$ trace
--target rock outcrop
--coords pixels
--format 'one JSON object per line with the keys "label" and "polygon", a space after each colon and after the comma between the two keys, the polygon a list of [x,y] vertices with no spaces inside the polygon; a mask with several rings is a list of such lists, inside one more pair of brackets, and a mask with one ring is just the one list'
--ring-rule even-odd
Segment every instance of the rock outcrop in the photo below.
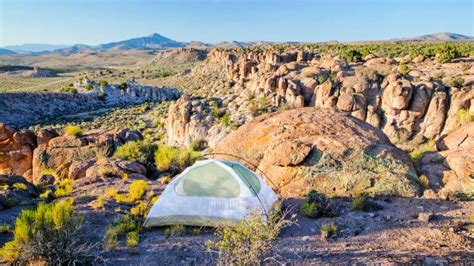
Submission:
{"label": "rock outcrop", "polygon": [[33,132],[28,130],[17,132],[9,128],[3,124],[0,124],[0,174],[8,174],[21,175],[26,177],[31,176],[32,163],[33,151],[37,144],[36,136]]}
{"label": "rock outcrop", "polygon": [[127,82],[127,88],[121,89],[118,84],[113,84],[102,87],[94,83],[96,89],[82,93],[45,93],[39,92],[17,93],[4,93],[0,94],[0,121],[8,125],[22,128],[38,124],[49,120],[58,119],[64,116],[93,111],[101,108],[105,108],[143,103],[148,101],[157,102],[175,100],[180,97],[180,93],[176,89],[144,86],[134,82]]}
{"label": "rock outcrop", "polygon": [[474,197],[474,123],[471,123],[456,130],[439,140],[437,144],[438,152],[431,152],[424,155],[419,162],[419,170],[428,178],[430,187],[435,192],[437,192],[440,197],[445,198],[459,194],[470,197]]}
{"label": "rock outcrop", "polygon": [[168,139],[167,141],[168,145],[183,146],[188,146],[195,140],[202,140],[206,141],[209,147],[213,147],[224,137],[231,131],[221,122],[222,116],[226,113],[218,107],[222,105],[222,101],[217,100],[215,101],[184,96],[170,106],[166,123],[167,135]]}
{"label": "rock outcrop", "polygon": [[[415,58],[411,62],[405,58],[390,59],[367,56],[365,61],[354,63],[347,63],[345,59],[337,55],[321,55],[304,46],[282,52],[269,49],[246,51],[242,49],[234,49],[230,50],[214,49],[209,52],[209,62],[222,65],[227,75],[226,85],[221,85],[220,89],[214,87],[208,93],[214,97],[229,97],[229,91],[235,95],[233,101],[229,103],[229,108],[233,108],[233,113],[246,113],[250,106],[244,103],[254,99],[266,98],[275,106],[295,108],[304,107],[322,107],[340,110],[383,130],[386,135],[398,146],[405,149],[411,149],[403,143],[418,142],[428,139],[436,139],[460,126],[459,112],[467,112],[474,116],[474,92],[471,81],[453,85],[448,81],[462,74],[466,80],[472,80],[474,74],[472,66],[470,71],[462,71],[462,65],[440,65]],[[399,74],[399,65],[402,61],[408,64],[411,70],[405,75]],[[435,74],[441,71],[445,76],[442,81]]]}
{"label": "rock outcrop", "polygon": [[376,195],[394,195],[413,196],[418,194],[419,189],[414,168],[404,152],[393,146],[382,131],[341,111],[319,108],[301,108],[293,110],[263,115],[245,124],[225,138],[213,151],[217,153],[224,153],[238,156],[255,165],[272,180],[271,184],[285,196],[303,196],[309,189],[314,188],[329,195],[349,196],[365,192]]}
{"label": "rock outcrop", "polygon": [[107,131],[101,130],[96,131],[92,131],[80,136],[62,136],[54,138],[50,140],[48,146],[40,145],[33,153],[32,167],[33,175],[33,183],[39,183],[42,176],[45,170],[53,170],[59,179],[69,178],[78,179],[85,177],[87,169],[93,166],[95,161],[104,157],[110,157],[114,152],[117,147],[129,141],[143,139],[143,137],[139,132],[123,130],[118,131],[112,130]]}

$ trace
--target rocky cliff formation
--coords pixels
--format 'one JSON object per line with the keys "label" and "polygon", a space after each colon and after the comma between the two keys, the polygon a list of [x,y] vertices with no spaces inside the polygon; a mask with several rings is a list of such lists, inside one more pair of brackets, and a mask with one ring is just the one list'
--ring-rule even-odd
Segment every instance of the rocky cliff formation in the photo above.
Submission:
{"label": "rocky cliff formation", "polygon": [[[273,182],[269,182],[285,196],[303,196],[309,189],[313,188],[328,195],[349,196],[365,192],[376,195],[396,195],[413,196],[419,193],[415,170],[404,152],[393,146],[382,131],[341,111],[337,111],[326,108],[301,108],[293,110],[263,115],[244,125],[229,135],[214,149],[214,153],[224,153],[241,157],[257,166]],[[251,164],[247,166],[254,168]]]}
{"label": "rocky cliff formation", "polygon": [[59,180],[67,178],[78,179],[100,175],[117,175],[121,176],[125,173],[140,176],[146,175],[146,168],[140,164],[120,160],[110,159],[117,147],[129,141],[143,140],[143,136],[138,132],[130,130],[99,130],[87,132],[79,136],[59,136],[54,130],[42,129],[36,133],[29,131],[15,131],[0,123],[0,174],[19,175],[36,184],[44,182],[45,174]]}
{"label": "rocky cliff formation", "polygon": [[[474,116],[474,92],[472,88],[474,77],[474,69],[471,63],[458,64],[445,64],[441,65],[424,58],[416,58],[411,61],[407,58],[387,59],[369,55],[362,63],[348,63],[340,56],[322,55],[302,49],[280,53],[271,50],[265,51],[244,52],[244,50],[212,50],[209,55],[210,61],[221,64],[226,67],[228,82],[234,91],[256,98],[267,97],[276,106],[284,105],[298,108],[308,106],[333,108],[348,113],[381,129],[390,138],[399,142],[416,139],[432,139],[448,133],[460,125],[459,112],[469,112]],[[399,63],[408,64],[408,71],[403,75],[399,73]],[[460,72],[462,77],[456,82],[451,82]]]}
{"label": "rocky cliff formation", "polygon": [[118,84],[113,84],[105,86],[100,86],[94,83],[95,89],[89,92],[79,93],[41,93],[37,92],[19,93],[4,93],[0,94],[0,122],[11,126],[15,126],[21,128],[36,124],[56,118],[77,113],[93,111],[102,108],[143,103],[147,101],[157,102],[174,100],[180,97],[179,91],[171,88],[163,88],[147,86],[143,86],[134,82],[127,82],[126,88],[120,88]]}
{"label": "rocky cliff formation", "polygon": [[437,146],[437,152],[426,153],[417,163],[421,173],[427,177],[429,184],[433,191],[443,198],[446,198],[461,193],[462,195],[474,198],[474,123],[471,123],[452,132],[438,141]]}

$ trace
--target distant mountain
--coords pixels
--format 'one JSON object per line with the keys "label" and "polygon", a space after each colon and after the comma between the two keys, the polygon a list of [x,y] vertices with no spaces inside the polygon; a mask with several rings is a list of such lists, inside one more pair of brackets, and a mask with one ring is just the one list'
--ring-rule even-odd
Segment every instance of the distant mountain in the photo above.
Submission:
{"label": "distant mountain", "polygon": [[134,38],[126,40],[98,45],[99,46],[93,47],[102,50],[122,50],[145,49],[157,49],[176,48],[183,47],[187,44],[179,42],[163,36],[157,33],[153,34],[145,37]]}
{"label": "distant mountain", "polygon": [[474,37],[459,34],[446,32],[441,32],[443,33],[437,33],[410,38],[405,38],[393,39],[389,41],[398,42],[441,42],[462,41],[474,41]]}
{"label": "distant mountain", "polygon": [[16,52],[11,50],[5,49],[0,48],[0,55],[10,55],[17,54]]}
{"label": "distant mountain", "polygon": [[14,51],[18,53],[35,53],[48,51],[52,51],[69,47],[69,45],[61,45],[41,44],[23,44],[21,45],[13,45],[2,47],[2,48]]}

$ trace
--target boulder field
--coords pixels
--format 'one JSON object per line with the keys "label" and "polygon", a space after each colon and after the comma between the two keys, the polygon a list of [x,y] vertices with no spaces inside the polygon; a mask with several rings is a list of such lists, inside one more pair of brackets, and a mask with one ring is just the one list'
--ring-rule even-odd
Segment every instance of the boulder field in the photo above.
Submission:
{"label": "boulder field", "polygon": [[437,194],[443,198],[446,198],[457,193],[474,197],[474,122],[460,128],[441,138],[436,145],[438,151],[426,153],[417,163],[418,169],[428,178],[429,184],[432,190],[425,192],[427,196],[433,195],[432,191],[437,192]]}
{"label": "boulder field", "polygon": [[129,141],[140,140],[144,138],[139,132],[130,130],[99,130],[87,132],[79,136],[70,136],[66,135],[60,136],[55,130],[43,129],[39,130],[37,134],[29,130],[16,132],[4,125],[0,125],[0,174],[22,176],[31,183],[38,184],[44,182],[44,176],[53,173],[54,178],[62,179],[66,178],[79,179],[87,177],[93,178],[99,174],[99,168],[109,174],[120,176],[126,174],[135,175],[139,178],[143,178],[146,173],[145,167],[137,163],[114,159],[110,158],[117,147]]}
{"label": "boulder field", "polygon": [[[229,125],[240,125],[269,110],[310,107],[335,109],[349,114],[382,130],[397,147],[409,151],[418,144],[430,139],[438,139],[466,123],[462,117],[474,114],[474,75],[472,62],[468,61],[441,64],[428,58],[386,58],[369,55],[359,62],[350,62],[338,55],[324,55],[302,48],[283,52],[268,50],[246,51],[242,49],[212,49],[209,53],[208,62],[202,66],[203,70],[218,66],[224,76],[202,86],[194,95],[222,100],[220,108],[229,111]],[[192,99],[188,102],[174,104],[170,107],[168,126],[177,133],[168,136],[168,144],[187,146],[196,132],[200,138],[208,141],[210,147],[215,147],[219,138],[231,131],[214,125],[209,125],[209,112],[202,112],[202,99]],[[191,83],[196,83],[202,78],[197,70],[187,75],[188,78],[196,77]],[[403,63],[408,69],[408,73],[400,73],[399,69]]]}
{"label": "boulder field", "polygon": [[[217,154],[221,153],[234,155],[240,157],[253,164],[271,180],[271,184],[283,195],[290,197],[299,197],[304,195],[309,189],[313,188],[329,195],[346,196],[353,196],[365,192],[375,195],[394,195],[413,196],[418,195],[420,191],[415,170],[410,160],[405,153],[391,144],[389,140],[381,130],[370,125],[343,112],[330,109],[314,108],[301,108],[293,110],[263,115],[244,125],[221,141],[213,152]],[[224,159],[230,156],[218,155]]]}

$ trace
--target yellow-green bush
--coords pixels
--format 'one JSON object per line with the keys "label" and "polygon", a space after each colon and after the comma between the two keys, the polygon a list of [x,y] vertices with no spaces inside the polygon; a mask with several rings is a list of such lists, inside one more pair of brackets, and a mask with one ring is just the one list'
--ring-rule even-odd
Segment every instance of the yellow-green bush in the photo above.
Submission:
{"label": "yellow-green bush", "polygon": [[155,153],[155,160],[156,166],[159,171],[166,172],[173,172],[182,170],[193,163],[201,158],[201,154],[191,149],[180,149],[176,147],[170,146],[160,146]]}
{"label": "yellow-green bush", "polygon": [[125,217],[125,218],[114,221],[113,224],[108,227],[106,234],[104,246],[107,249],[114,249],[118,247],[119,243],[118,239],[121,235],[125,235],[129,233],[134,231],[138,233],[141,229],[141,223],[129,217]]}
{"label": "yellow-green bush", "polygon": [[70,195],[70,194],[73,190],[73,186],[74,180],[72,179],[63,179],[58,183],[56,187],[56,191],[54,193],[55,196],[59,198],[60,197],[65,197]]}
{"label": "yellow-green bush", "polygon": [[20,190],[26,190],[28,189],[26,185],[27,184],[21,183],[16,183],[12,185],[14,186],[13,187]]}
{"label": "yellow-green bush", "polygon": [[420,158],[427,152],[437,151],[436,150],[436,141],[433,139],[432,139],[421,145],[417,148],[415,149],[409,154],[412,161],[415,162]]}
{"label": "yellow-green bush", "polygon": [[83,221],[82,217],[74,213],[74,209],[71,202],[66,201],[50,204],[40,203],[36,209],[23,210],[15,222],[14,237],[12,241],[6,243],[4,247],[0,250],[0,254],[9,261],[13,261],[20,264],[40,258],[44,258],[50,265],[60,262],[68,264],[78,264],[90,262],[92,258],[91,246],[78,234]]}
{"label": "yellow-green bush", "polygon": [[113,198],[118,194],[118,189],[114,187],[108,187],[110,188],[106,188],[104,192],[105,197],[112,199]]}
{"label": "yellow-green bush", "polygon": [[474,115],[471,115],[468,109],[459,109],[456,114],[458,122],[459,122],[461,126],[462,126],[474,121]]}
{"label": "yellow-green bush", "polygon": [[65,134],[71,136],[79,136],[83,134],[81,127],[73,125],[69,125],[64,128],[64,130]]}
{"label": "yellow-green bush", "polygon": [[145,141],[132,141],[118,147],[113,156],[113,157],[122,159],[132,161],[138,162],[146,165],[153,164],[154,158],[154,154],[156,150],[156,145],[149,143]]}
{"label": "yellow-green bush", "polygon": [[130,185],[129,194],[130,198],[134,200],[137,200],[142,198],[142,197],[148,189],[149,188],[148,183],[144,180],[136,180]]}

